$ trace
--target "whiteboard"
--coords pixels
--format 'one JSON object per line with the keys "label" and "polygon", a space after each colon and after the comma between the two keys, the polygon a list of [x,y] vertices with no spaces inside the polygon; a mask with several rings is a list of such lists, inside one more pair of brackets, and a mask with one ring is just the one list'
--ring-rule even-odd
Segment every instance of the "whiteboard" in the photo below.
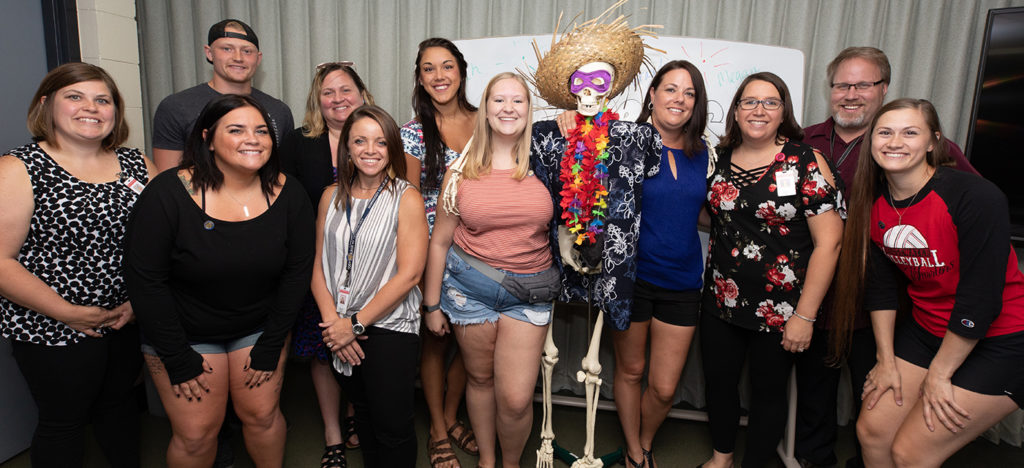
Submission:
{"label": "whiteboard", "polygon": [[[794,114],[799,122],[802,113],[804,81],[804,54],[801,50],[767,45],[711,39],[671,36],[663,36],[656,38],[644,38],[645,43],[664,52],[647,50],[654,69],[642,67],[637,79],[638,87],[631,86],[610,103],[610,108],[619,113],[622,120],[634,120],[639,114],[645,92],[654,73],[664,64],[673,60],[686,60],[696,65],[703,75],[709,98],[709,130],[717,135],[723,135],[725,130],[725,113],[739,83],[748,75],[762,71],[770,71],[780,76],[789,88],[794,107]],[[491,77],[501,72],[520,70],[531,74],[536,68],[537,62],[532,44],[535,39],[540,52],[547,53],[553,36],[549,35],[517,36],[460,40],[454,41],[468,62],[466,91],[469,102],[479,104],[483,91]],[[562,111],[548,107],[547,103],[535,97],[534,121],[550,119]]]}

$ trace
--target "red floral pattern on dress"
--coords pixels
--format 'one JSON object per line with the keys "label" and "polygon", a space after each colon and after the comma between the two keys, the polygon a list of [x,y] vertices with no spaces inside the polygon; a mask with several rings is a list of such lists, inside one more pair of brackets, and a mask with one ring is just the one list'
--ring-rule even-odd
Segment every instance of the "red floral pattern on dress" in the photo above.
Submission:
{"label": "red floral pattern on dress", "polygon": [[[841,215],[845,209],[835,187],[829,184],[820,171],[811,147],[801,143],[787,142],[782,149],[783,157],[774,159],[762,178],[747,186],[732,178],[731,151],[725,149],[719,153],[719,160],[709,180],[708,198],[712,223],[705,284],[709,285],[704,300],[705,310],[743,328],[768,332],[781,332],[799,300],[813,244],[807,222],[808,217],[838,209]],[[796,186],[780,187],[780,173],[791,173]],[[788,192],[794,195],[780,196],[779,191]]]}

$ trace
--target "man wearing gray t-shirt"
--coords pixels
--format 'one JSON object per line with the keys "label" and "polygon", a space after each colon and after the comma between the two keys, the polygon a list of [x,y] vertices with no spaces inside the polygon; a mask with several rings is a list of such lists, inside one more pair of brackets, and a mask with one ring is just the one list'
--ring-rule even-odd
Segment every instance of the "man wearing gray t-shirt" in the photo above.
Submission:
{"label": "man wearing gray t-shirt", "polygon": [[262,59],[257,36],[247,24],[239,20],[229,19],[217,23],[210,28],[208,35],[208,44],[203,47],[207,61],[213,65],[213,78],[209,81],[163,98],[154,115],[152,141],[154,162],[160,171],[175,167],[180,163],[186,139],[201,111],[210,100],[223,94],[237,94],[250,95],[265,108],[272,121],[268,122],[280,141],[280,136],[293,129],[293,118],[290,108],[283,102],[266,94],[252,86],[252,79]]}

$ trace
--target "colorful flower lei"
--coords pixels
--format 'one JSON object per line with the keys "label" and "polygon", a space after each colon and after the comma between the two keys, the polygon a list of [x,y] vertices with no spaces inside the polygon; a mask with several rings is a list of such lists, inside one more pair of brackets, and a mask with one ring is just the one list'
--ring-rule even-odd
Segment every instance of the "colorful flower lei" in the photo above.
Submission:
{"label": "colorful flower lei", "polygon": [[562,218],[571,233],[576,234],[575,245],[582,245],[585,241],[592,245],[597,242],[597,236],[604,232],[604,219],[606,215],[608,190],[605,184],[608,177],[608,169],[606,162],[609,156],[606,150],[609,140],[609,121],[617,120],[619,115],[606,109],[591,118],[576,114],[576,127],[570,131],[565,155],[562,159],[559,179],[562,183],[561,198]]}

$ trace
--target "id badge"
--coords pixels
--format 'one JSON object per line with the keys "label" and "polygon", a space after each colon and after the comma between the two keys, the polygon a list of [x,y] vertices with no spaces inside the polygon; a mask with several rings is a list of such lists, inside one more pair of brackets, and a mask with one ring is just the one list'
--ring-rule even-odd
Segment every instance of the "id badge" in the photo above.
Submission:
{"label": "id badge", "polygon": [[790,169],[786,171],[779,171],[775,173],[776,188],[778,196],[783,197],[792,196],[796,195],[796,183],[797,175],[795,170]]}
{"label": "id badge", "polygon": [[339,287],[337,297],[337,311],[340,316],[344,317],[346,314],[351,291],[345,287]]}
{"label": "id badge", "polygon": [[124,181],[125,185],[138,195],[142,192],[146,185],[133,177],[131,177]]}

